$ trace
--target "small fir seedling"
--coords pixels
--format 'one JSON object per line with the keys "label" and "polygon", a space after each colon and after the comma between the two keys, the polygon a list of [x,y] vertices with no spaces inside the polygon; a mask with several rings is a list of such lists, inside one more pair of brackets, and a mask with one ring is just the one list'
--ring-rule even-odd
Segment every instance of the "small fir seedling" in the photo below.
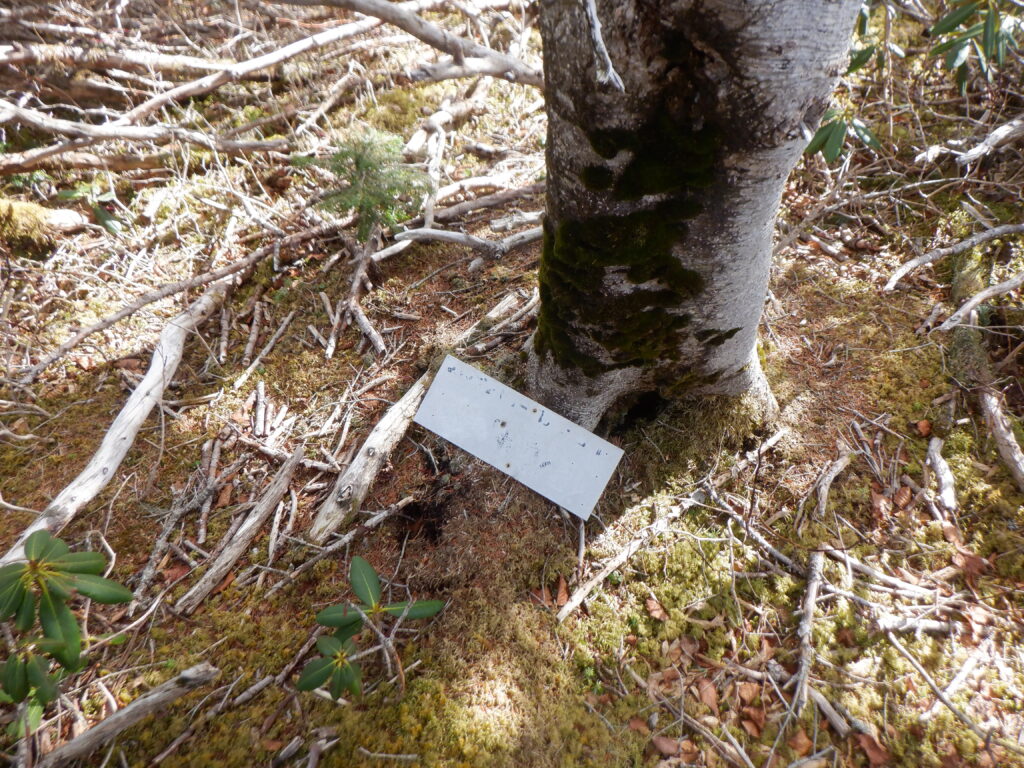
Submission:
{"label": "small fir seedling", "polygon": [[297,159],[296,166],[315,165],[327,169],[344,182],[345,186],[327,193],[319,204],[326,209],[344,213],[352,210],[358,217],[357,237],[365,242],[376,229],[394,226],[413,212],[430,185],[429,176],[403,163],[401,151],[402,143],[400,137],[367,129],[348,138],[333,155],[322,159]]}
{"label": "small fir seedling", "polygon": [[[0,621],[14,620],[14,627],[20,634],[16,651],[9,656],[0,668],[0,703],[29,702],[29,730],[32,726],[33,712],[41,716],[42,708],[57,697],[57,685],[61,676],[82,669],[82,639],[78,621],[68,604],[76,593],[100,603],[111,604],[129,602],[133,594],[123,586],[100,575],[106,569],[106,558],[99,552],[71,552],[65,542],[46,531],[37,531],[27,538],[24,549],[26,560],[0,567]],[[60,666],[56,674],[50,674],[51,660]],[[41,635],[32,634],[38,620]]]}
{"label": "small fir seedling", "polygon": [[298,690],[311,691],[326,685],[332,697],[337,699],[345,690],[357,697],[361,691],[361,667],[351,658],[356,652],[354,639],[363,628],[364,619],[375,623],[388,616],[410,619],[420,619],[432,617],[442,610],[444,602],[439,600],[403,601],[386,604],[382,603],[382,590],[378,575],[366,559],[356,556],[351,561],[349,576],[352,590],[362,604],[357,607],[350,604],[331,606],[318,613],[315,619],[320,625],[335,629],[333,635],[320,636],[317,641],[317,649],[322,655],[308,662],[297,681]]}

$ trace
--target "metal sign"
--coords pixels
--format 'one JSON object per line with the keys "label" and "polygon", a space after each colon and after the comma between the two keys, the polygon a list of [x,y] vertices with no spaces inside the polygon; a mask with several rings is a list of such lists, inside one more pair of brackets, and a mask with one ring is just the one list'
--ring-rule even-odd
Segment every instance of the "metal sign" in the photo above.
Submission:
{"label": "metal sign", "polygon": [[416,415],[414,421],[503,472],[584,520],[588,518],[623,454],[622,450],[458,359],[448,355],[443,362]]}

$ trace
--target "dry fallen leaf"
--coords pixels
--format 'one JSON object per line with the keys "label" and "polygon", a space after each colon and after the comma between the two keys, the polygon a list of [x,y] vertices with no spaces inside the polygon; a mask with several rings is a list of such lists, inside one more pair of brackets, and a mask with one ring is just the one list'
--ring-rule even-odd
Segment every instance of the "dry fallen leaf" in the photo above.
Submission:
{"label": "dry fallen leaf", "polygon": [[901,509],[905,509],[910,503],[913,497],[911,489],[906,486],[901,486],[895,494],[893,500],[896,506]]}
{"label": "dry fallen leaf", "polygon": [[710,708],[717,718],[719,714],[718,705],[718,692],[713,682],[707,678],[699,678],[697,682],[698,695],[701,702]]}
{"label": "dry fallen leaf", "polygon": [[646,599],[645,604],[647,610],[650,616],[655,619],[661,621],[668,621],[668,613],[656,598],[651,597]]}
{"label": "dry fallen leaf", "polygon": [[757,725],[759,729],[763,729],[766,722],[766,713],[764,708],[747,706],[742,709],[742,713],[753,722]]}
{"label": "dry fallen leaf", "polygon": [[872,513],[876,521],[883,521],[891,515],[892,509],[892,501],[883,494],[871,489],[871,496]]}
{"label": "dry fallen leaf", "polygon": [[870,734],[858,733],[856,736],[857,740],[864,751],[871,766],[882,766],[889,763],[891,756],[887,749],[883,746]]}
{"label": "dry fallen leaf", "polygon": [[568,602],[569,598],[567,584],[565,578],[559,573],[556,590],[557,592],[556,603],[557,607],[562,607]]}
{"label": "dry fallen leaf", "polygon": [[215,509],[219,509],[230,505],[232,500],[233,486],[229,483],[221,488],[214,506]]}
{"label": "dry fallen leaf", "polygon": [[753,739],[760,738],[761,732],[761,728],[755,723],[753,721],[745,719],[741,721],[741,725]]}
{"label": "dry fallen leaf", "polygon": [[700,752],[696,745],[690,739],[685,739],[680,742],[680,755],[685,763],[694,763],[700,755]]}
{"label": "dry fallen leaf", "polygon": [[665,756],[675,756],[679,751],[679,742],[675,739],[665,736],[657,735],[652,738],[652,743],[659,753]]}
{"label": "dry fallen leaf", "polygon": [[810,753],[814,745],[801,726],[796,732],[786,743],[793,749],[797,756],[802,757]]}
{"label": "dry fallen leaf", "polygon": [[760,690],[760,686],[756,683],[747,681],[740,684],[738,688],[739,697],[744,704],[750,704],[758,697]]}
{"label": "dry fallen leaf", "polygon": [[650,733],[650,729],[645,721],[642,718],[634,717],[629,720],[629,729],[646,735]]}

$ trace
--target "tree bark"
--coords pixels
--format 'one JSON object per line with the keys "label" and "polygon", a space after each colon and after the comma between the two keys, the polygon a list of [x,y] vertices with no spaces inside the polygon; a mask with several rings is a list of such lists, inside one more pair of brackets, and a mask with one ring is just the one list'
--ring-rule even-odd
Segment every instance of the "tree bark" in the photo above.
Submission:
{"label": "tree bark", "polygon": [[607,410],[628,395],[655,390],[669,398],[708,394],[737,394],[752,390],[773,404],[756,352],[757,329],[767,288],[773,226],[784,183],[819,120],[845,61],[859,0],[596,0],[603,38],[625,90],[603,83],[584,4],[575,0],[543,0],[541,17],[548,116],[547,211],[540,279],[542,306],[527,373],[533,395],[585,427],[594,427]]}

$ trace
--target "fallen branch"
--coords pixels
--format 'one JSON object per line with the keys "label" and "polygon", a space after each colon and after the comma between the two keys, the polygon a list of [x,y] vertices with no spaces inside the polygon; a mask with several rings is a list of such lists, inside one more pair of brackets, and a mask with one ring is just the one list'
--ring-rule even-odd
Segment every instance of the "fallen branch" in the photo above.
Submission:
{"label": "fallen branch", "polygon": [[1013,224],[993,228],[973,235],[953,245],[932,250],[905,263],[894,272],[884,287],[884,292],[892,291],[900,280],[910,272],[917,268],[949,256],[961,253],[990,240],[1014,234],[1024,233],[1024,224]]}
{"label": "fallen branch", "polygon": [[1017,234],[1024,231],[1024,224],[1007,224],[1003,226],[996,226],[976,234],[954,245],[943,247],[909,260],[894,272],[883,290],[892,291],[908,272],[925,265],[946,257],[969,251],[973,248],[996,238],[1004,238],[1010,234]]}
{"label": "fallen branch", "polygon": [[87,757],[123,731],[162,709],[196,688],[211,682],[220,674],[218,669],[205,662],[186,670],[140,697],[85,732],[46,755],[35,764],[36,768],[56,768]]}
{"label": "fallen branch", "polygon": [[1017,755],[1024,755],[1024,748],[1014,741],[995,736],[994,731],[986,731],[976,724],[965,712],[955,705],[936,683],[915,657],[902,645],[892,632],[887,632],[886,635],[890,642],[908,661],[923,678],[936,696],[945,706],[985,744],[994,743]]}
{"label": "fallen branch", "polygon": [[792,711],[799,715],[806,703],[810,670],[815,656],[815,651],[811,634],[819,589],[821,585],[824,553],[818,549],[811,553],[807,570],[807,581],[802,608],[802,614],[797,633],[800,643],[800,652],[798,669],[794,679],[794,698],[792,704]]}
{"label": "fallen branch", "polygon": [[287,585],[294,582],[296,578],[311,568],[317,563],[330,556],[345,549],[360,535],[379,526],[414,500],[412,496],[403,499],[390,507],[375,514],[355,528],[322,549],[312,558],[308,560],[267,591],[267,598]]}
{"label": "fallen branch", "polygon": [[[139,105],[123,115],[116,122],[123,125],[134,123],[172,103],[207,93],[256,71],[273,67],[302,54],[355,36],[372,29],[383,22],[378,18],[368,18],[333,28],[294,42],[279,49],[249,60],[235,64],[221,71],[182,85],[158,95]],[[406,12],[424,10],[441,4],[440,0],[410,0],[393,7]]]}
{"label": "fallen branch", "polygon": [[80,331],[63,343],[49,355],[28,370],[19,381],[23,384],[30,384],[50,365],[59,359],[89,336],[106,329],[150,304],[172,295],[219,280],[251,268],[267,257],[310,239],[324,238],[337,232],[350,222],[344,221],[320,225],[286,237],[270,245],[262,247],[243,259],[221,268],[190,279],[164,285],[143,295],[114,314]]}
{"label": "fallen branch", "polygon": [[134,442],[136,436],[153,408],[159,404],[181,361],[186,339],[197,327],[217,310],[227,294],[229,285],[222,283],[212,287],[190,306],[170,321],[161,333],[147,372],[105,434],[98,450],[80,474],[54,498],[39,516],[27,528],[0,561],[0,566],[23,558],[23,545],[27,538],[36,531],[45,530],[55,533],[68,524],[82,507],[93,499],[110,481]]}
{"label": "fallen branch", "polygon": [[930,439],[927,454],[927,460],[936,477],[937,493],[937,503],[947,515],[955,513],[958,508],[955,483],[955,478],[948,464],[942,455],[942,449],[945,441],[941,438],[936,436]]}
{"label": "fallen branch", "polygon": [[1017,118],[991,131],[986,138],[973,148],[957,157],[957,164],[963,166],[973,163],[993,152],[997,149],[1024,137],[1024,118]]}
{"label": "fallen branch", "polygon": [[148,72],[156,71],[171,72],[200,72],[221,71],[234,63],[226,60],[219,61],[184,55],[177,55],[126,49],[117,51],[63,44],[20,44],[16,45],[0,45],[0,65],[54,64],[61,63],[80,69],[136,69]]}
{"label": "fallen branch", "polygon": [[668,532],[672,522],[679,518],[684,511],[699,503],[704,495],[700,493],[700,497],[692,496],[688,499],[681,499],[679,505],[647,527],[615,555],[607,561],[597,573],[576,589],[556,615],[556,620],[560,623],[581,606],[585,599],[607,579],[610,574],[621,567],[634,555],[658,536]]}
{"label": "fallen branch", "polygon": [[293,310],[287,316],[272,336],[244,371],[235,381],[232,386],[233,391],[241,388],[256,369],[261,363],[264,357],[270,352],[287,329],[291,322],[297,314],[297,310]]}
{"label": "fallen branch", "polygon": [[166,152],[143,155],[122,154],[101,155],[89,152],[74,151],[76,147],[86,146],[96,143],[90,140],[76,140],[40,148],[36,148],[17,153],[0,154],[0,176],[30,172],[34,170],[68,170],[87,169],[117,171],[145,170],[167,166],[173,157],[172,153]]}
{"label": "fallen branch", "polygon": [[[433,371],[422,375],[409,389],[398,402],[391,406],[370,433],[346,469],[337,479],[326,501],[321,505],[308,537],[315,543],[322,543],[331,534],[345,525],[356,516],[371,486],[393,450],[405,435],[433,377]],[[457,348],[472,336],[480,322],[498,320],[500,308],[507,303],[504,298],[499,305],[457,337],[452,344],[452,348]]]}
{"label": "fallen branch", "polygon": [[279,470],[268,488],[215,561],[211,563],[199,581],[176,603],[175,610],[185,614],[191,614],[220,583],[249,546],[257,533],[276,508],[287,491],[293,475],[303,456],[303,448],[301,444]]}
{"label": "fallen branch", "polygon": [[543,88],[543,79],[541,73],[513,57],[469,40],[455,36],[403,7],[383,0],[280,0],[283,4],[307,6],[320,6],[325,5],[342,8],[382,20],[399,28],[435,48],[453,56],[457,65],[461,66],[469,59],[481,60],[481,65],[492,69],[488,74],[515,82]]}
{"label": "fallen branch", "polygon": [[[959,325],[975,308],[989,300],[1013,291],[1024,285],[1024,272],[1021,272],[999,284],[993,285],[979,292],[966,301],[948,318],[935,330],[947,332]],[[1024,231],[1024,225],[1021,225],[1021,231]]]}
{"label": "fallen branch", "polygon": [[12,118],[21,123],[51,134],[63,137],[82,138],[97,141],[110,140],[162,144],[174,141],[192,144],[211,150],[231,154],[248,154],[260,152],[287,151],[289,147],[288,140],[256,141],[236,141],[208,135],[199,131],[170,126],[140,126],[124,125],[117,122],[95,125],[55,118],[39,111],[21,107],[0,98],[0,118]]}
{"label": "fallen branch", "polygon": [[315,543],[323,543],[329,535],[343,527],[356,516],[370,487],[394,448],[403,438],[425,394],[431,374],[424,374],[409,389],[398,402],[391,406],[373,429],[346,469],[338,478],[327,499],[321,506],[308,536]]}
{"label": "fallen branch", "polygon": [[993,436],[998,451],[1003,461],[1020,490],[1024,493],[1024,455],[1017,441],[1008,419],[1003,411],[999,394],[990,387],[984,387],[977,392],[978,402],[984,415],[988,427]]}

